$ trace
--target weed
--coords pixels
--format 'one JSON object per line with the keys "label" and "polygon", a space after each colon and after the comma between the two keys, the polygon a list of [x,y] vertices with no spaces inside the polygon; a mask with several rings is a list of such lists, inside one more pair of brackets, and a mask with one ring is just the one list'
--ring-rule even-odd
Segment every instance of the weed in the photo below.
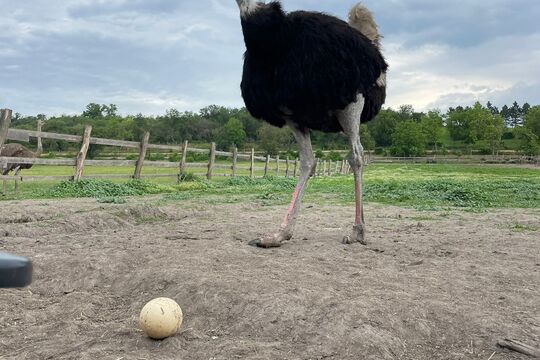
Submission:
{"label": "weed", "polygon": [[510,226],[510,230],[513,232],[535,232],[539,230],[539,228],[538,227],[525,224],[515,223],[517,224],[513,224]]}

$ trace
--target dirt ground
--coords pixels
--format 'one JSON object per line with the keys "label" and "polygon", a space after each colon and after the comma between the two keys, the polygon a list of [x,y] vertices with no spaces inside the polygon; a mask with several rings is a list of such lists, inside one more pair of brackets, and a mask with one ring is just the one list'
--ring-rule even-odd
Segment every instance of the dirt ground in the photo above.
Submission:
{"label": "dirt ground", "polygon": [[[529,357],[496,347],[497,341],[508,337],[540,348],[540,210],[499,210],[486,213],[469,213],[461,211],[429,212],[371,204],[366,207],[370,246],[342,245],[339,240],[348,233],[353,207],[308,204],[303,210],[294,239],[281,248],[266,250],[246,246],[247,241],[276,228],[285,208],[252,204],[211,205],[200,202],[165,203],[158,198],[139,198],[122,205],[99,204],[94,200],[0,202],[0,249],[32,258],[36,270],[32,286],[19,290],[0,289],[0,359],[422,359],[490,359],[525,359]],[[178,335],[160,342],[147,339],[138,327],[138,315],[145,302],[162,295],[177,300],[184,312],[184,322]]]}

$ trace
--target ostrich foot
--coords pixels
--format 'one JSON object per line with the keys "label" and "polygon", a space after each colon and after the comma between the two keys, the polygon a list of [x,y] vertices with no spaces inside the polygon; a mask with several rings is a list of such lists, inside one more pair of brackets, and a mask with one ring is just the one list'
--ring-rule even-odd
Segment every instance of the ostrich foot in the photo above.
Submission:
{"label": "ostrich foot", "polygon": [[251,246],[265,248],[280,247],[284,241],[290,240],[293,236],[283,232],[278,233],[264,236],[260,238],[252,240],[248,244]]}
{"label": "ostrich foot", "polygon": [[363,245],[367,245],[368,244],[366,240],[365,239],[366,233],[366,229],[365,224],[357,224],[359,225],[354,225],[353,228],[352,235],[344,237],[342,243],[345,244],[352,244],[357,242]]}

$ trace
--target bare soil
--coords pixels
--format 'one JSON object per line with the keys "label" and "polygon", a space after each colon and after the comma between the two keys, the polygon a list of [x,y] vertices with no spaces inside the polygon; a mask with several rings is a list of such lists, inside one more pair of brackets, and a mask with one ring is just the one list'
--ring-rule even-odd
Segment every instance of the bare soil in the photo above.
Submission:
{"label": "bare soil", "polygon": [[[341,238],[348,233],[353,216],[353,207],[318,205],[304,207],[294,239],[279,249],[264,250],[247,246],[247,241],[277,228],[285,208],[252,204],[210,205],[201,201],[168,203],[152,198],[130,199],[126,205],[99,204],[94,200],[0,202],[0,249],[32,258],[35,269],[34,283],[28,288],[15,290],[0,289],[0,359],[443,359],[490,359],[525,359],[529,357],[496,347],[497,341],[508,337],[540,348],[540,212],[536,210],[499,210],[476,214],[461,211],[429,212],[372,204],[366,207],[370,246],[340,244]],[[138,314],[146,302],[161,295],[175,299],[184,311],[185,320],[178,334],[163,341],[150,341],[138,327]]]}

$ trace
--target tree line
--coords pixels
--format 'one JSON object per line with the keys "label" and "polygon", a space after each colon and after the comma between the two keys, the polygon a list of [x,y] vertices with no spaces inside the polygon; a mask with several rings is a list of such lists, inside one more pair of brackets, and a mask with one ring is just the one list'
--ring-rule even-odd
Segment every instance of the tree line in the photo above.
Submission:
{"label": "tree line", "polygon": [[[365,149],[392,156],[421,156],[427,153],[470,152],[476,151],[493,154],[502,149],[513,150],[528,155],[537,155],[540,151],[540,106],[532,106],[527,103],[520,106],[517,102],[499,109],[488,102],[485,106],[477,102],[473,106],[450,108],[446,113],[436,110],[417,113],[411,105],[404,105],[396,109],[383,109],[375,119],[361,126],[361,139]],[[165,114],[156,116],[132,115],[123,116],[118,114],[118,107],[114,104],[103,104],[89,103],[80,115],[67,115],[48,117],[42,114],[34,116],[23,116],[16,112],[12,121],[12,127],[36,130],[37,121],[43,121],[43,131],[71,134],[81,134],[85,125],[93,125],[93,136],[106,138],[139,141],[147,130],[151,135],[150,142],[161,144],[179,144],[186,140],[198,144],[216,143],[219,150],[229,150],[234,143],[240,149],[254,147],[258,150],[273,155],[283,152],[296,152],[294,138],[287,128],[280,129],[255,119],[243,108],[230,108],[214,105],[203,108],[198,112],[167,110]],[[347,139],[341,134],[314,132],[312,138],[315,150],[334,150],[347,149]],[[68,150],[71,145],[61,141],[45,141],[46,151],[57,151]]]}

